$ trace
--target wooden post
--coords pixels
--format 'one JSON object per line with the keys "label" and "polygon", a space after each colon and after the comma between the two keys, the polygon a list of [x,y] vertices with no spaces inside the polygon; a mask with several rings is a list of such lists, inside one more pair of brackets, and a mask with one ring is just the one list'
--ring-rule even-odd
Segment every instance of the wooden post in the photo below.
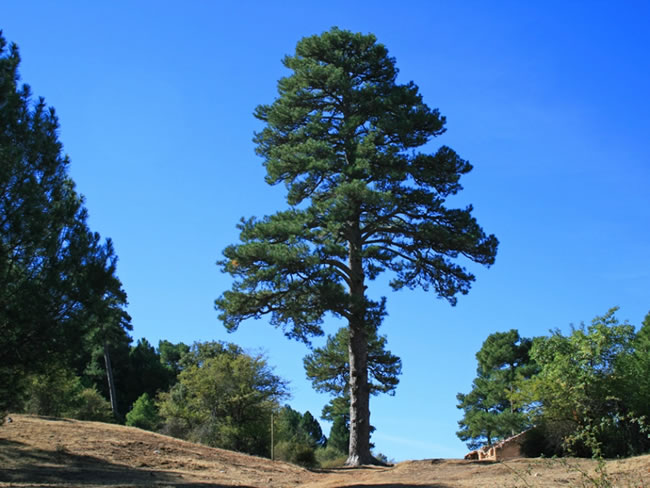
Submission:
{"label": "wooden post", "polygon": [[272,411],[271,418],[271,460],[274,461],[274,414]]}

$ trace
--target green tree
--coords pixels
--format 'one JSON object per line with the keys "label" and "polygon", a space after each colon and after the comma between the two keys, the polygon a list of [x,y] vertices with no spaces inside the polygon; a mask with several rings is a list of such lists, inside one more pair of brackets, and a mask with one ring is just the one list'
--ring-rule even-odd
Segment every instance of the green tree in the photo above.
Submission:
{"label": "green tree", "polygon": [[184,355],[189,353],[190,347],[181,342],[177,344],[174,344],[166,340],[160,340],[158,347],[158,351],[160,355],[160,362],[171,372],[173,379],[172,383],[174,383],[181,370],[181,360]]}
{"label": "green tree", "polygon": [[258,106],[254,115],[266,125],[255,137],[257,152],[264,160],[269,185],[283,183],[287,189],[288,209],[260,219],[243,219],[239,225],[241,244],[226,247],[220,266],[236,279],[232,288],[215,301],[227,329],[235,330],[243,320],[269,315],[272,325],[283,327],[287,336],[308,342],[311,335],[322,335],[322,317],[328,312],[347,320],[349,332],[350,398],[350,439],[348,465],[373,463],[370,447],[370,423],[368,371],[368,341],[379,322],[373,317],[382,312],[382,302],[371,301],[366,295],[367,283],[386,270],[394,272],[393,289],[422,287],[455,304],[457,294],[467,294],[474,276],[455,260],[459,257],[490,266],[496,255],[497,238],[486,235],[471,214],[473,208],[451,209],[445,206],[446,198],[461,191],[460,177],[471,170],[471,165],[446,146],[431,155],[416,150],[444,131],[445,118],[424,103],[415,83],[398,84],[395,61],[373,35],[356,34],[335,28],[321,35],[304,38],[297,44],[295,55],[285,57],[283,63],[292,73],[278,82],[279,97],[271,104]]}
{"label": "green tree", "polygon": [[620,323],[615,315],[617,309],[613,308],[601,317],[596,317],[587,328],[584,324],[573,329],[569,336],[562,335],[560,331],[555,331],[550,337],[535,340],[530,355],[540,368],[539,373],[523,383],[521,395],[523,402],[534,408],[534,422],[542,428],[548,450],[554,454],[568,453],[584,456],[621,456],[639,453],[647,443],[647,433],[638,415],[630,408],[633,403],[634,393],[624,386],[629,385],[631,378],[626,377],[626,365],[634,353],[635,328],[627,323]]}
{"label": "green tree", "polygon": [[[349,408],[343,409],[336,409],[336,403],[329,404],[332,408],[328,411],[324,411],[324,418],[331,419],[332,425],[327,443],[328,447],[336,450],[347,455],[348,454],[350,433],[349,426]],[[345,397],[338,397],[337,399],[342,400],[347,408],[349,404],[349,399]]]}
{"label": "green tree", "polygon": [[478,363],[477,377],[473,382],[470,394],[457,394],[458,407],[464,411],[463,419],[459,422],[460,430],[456,433],[460,439],[467,442],[469,449],[475,449],[484,444],[491,445],[494,441],[503,439],[530,427],[529,419],[525,411],[516,405],[513,397],[520,381],[530,377],[537,372],[537,368],[528,355],[533,341],[520,337],[517,329],[506,332],[490,334],[476,355]]}
{"label": "green tree", "polygon": [[79,379],[69,368],[59,367],[51,367],[47,373],[30,375],[27,383],[24,409],[27,413],[57,417],[74,417],[74,413],[78,410],[81,404],[80,397],[83,387]]}
{"label": "green tree", "polygon": [[132,408],[126,415],[126,425],[136,427],[147,430],[155,431],[158,427],[160,423],[160,417],[154,402],[147,393],[143,393],[133,404]]}
{"label": "green tree", "polygon": [[130,373],[127,379],[127,404],[130,405],[138,399],[142,394],[147,393],[152,399],[160,392],[167,391],[175,380],[174,373],[163,364],[160,354],[156,350],[144,337],[137,342],[136,346],[132,347],[129,354],[129,365]]}
{"label": "green tree", "polygon": [[114,422],[115,418],[112,411],[110,403],[98,392],[96,388],[93,387],[89,388],[85,388],[79,393],[80,405],[73,417],[82,420],[105,422]]}
{"label": "green tree", "polygon": [[274,375],[263,356],[250,356],[233,344],[213,343],[195,344],[187,357],[188,361],[180,374],[178,383],[168,392],[160,394],[158,403],[161,416],[166,424],[163,431],[191,440],[218,447],[259,455],[269,456],[271,415],[278,404],[287,394],[286,382]]}
{"label": "green tree", "polygon": [[299,425],[300,430],[304,432],[310,444],[315,448],[325,446],[327,441],[318,422],[309,411],[306,411],[300,420]]}
{"label": "green tree", "polygon": [[[46,373],[49,368],[69,366],[79,354],[90,331],[109,320],[110,316],[125,305],[126,297],[114,273],[116,260],[110,240],[102,242],[99,235],[90,231],[86,223],[87,212],[72,180],[68,175],[69,159],[62,154],[62,146],[58,139],[59,124],[54,109],[47,106],[42,98],[33,103],[28,85],[19,85],[18,65],[21,59],[16,45],[9,46],[0,32],[0,193],[0,323],[0,410],[16,404],[19,389],[26,375],[33,373]],[[128,326],[127,321],[116,326]]]}
{"label": "green tree", "polygon": [[316,449],[325,445],[326,441],[318,422],[309,411],[302,414],[286,405],[276,413],[274,424],[275,431],[274,444],[274,458],[310,467],[316,465],[315,453]]}
{"label": "green tree", "polygon": [[[91,384],[106,398],[112,400],[111,407],[117,420],[122,420],[122,413],[129,411],[134,398],[129,390],[129,377],[132,373],[129,356],[132,346],[132,339],[125,328],[101,327],[92,331],[87,338],[81,357],[77,361],[77,368],[85,384]],[[110,370],[106,366],[110,364]]]}
{"label": "green tree", "polygon": [[25,382],[23,410],[29,413],[58,417],[63,417],[95,421],[110,422],[114,421],[109,402],[93,388],[84,388],[82,380],[70,369],[53,363],[46,373],[33,374],[28,376]]}
{"label": "green tree", "polygon": [[[650,423],[650,311],[645,317],[639,330],[636,334],[633,343],[633,351],[629,356],[622,358],[620,369],[624,372],[623,376],[624,380],[621,386],[622,393],[621,396],[626,398],[630,409],[636,416],[645,418],[648,423]],[[650,441],[647,446],[650,448]]]}

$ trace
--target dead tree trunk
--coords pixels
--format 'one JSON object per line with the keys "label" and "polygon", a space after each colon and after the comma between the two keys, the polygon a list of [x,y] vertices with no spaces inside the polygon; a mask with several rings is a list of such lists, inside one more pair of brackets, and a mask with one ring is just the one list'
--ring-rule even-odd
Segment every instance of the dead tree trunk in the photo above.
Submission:
{"label": "dead tree trunk", "polygon": [[114,418],[119,418],[119,415],[117,403],[117,398],[113,374],[108,345],[109,344],[105,341],[103,346],[104,354],[105,365],[106,369],[109,392],[111,407]]}

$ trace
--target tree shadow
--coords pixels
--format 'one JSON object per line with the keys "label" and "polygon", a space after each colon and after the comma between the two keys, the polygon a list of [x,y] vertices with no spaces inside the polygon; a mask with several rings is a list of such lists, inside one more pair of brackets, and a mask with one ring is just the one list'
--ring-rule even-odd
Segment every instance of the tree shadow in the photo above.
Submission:
{"label": "tree shadow", "polygon": [[338,488],[454,488],[450,485],[436,484],[437,483],[429,484],[420,484],[422,483],[414,484],[395,483],[377,484],[367,484],[343,484],[338,486]]}
{"label": "tree shadow", "polygon": [[[179,473],[136,468],[113,463],[91,456],[78,455],[66,452],[64,448],[52,450],[37,449],[21,442],[0,439],[0,482],[14,484],[38,484],[74,486],[95,485],[101,484],[105,486],[116,485],[162,485],[171,484],[179,488],[227,488],[227,485],[201,482],[189,482]],[[253,488],[244,486],[241,488]]]}

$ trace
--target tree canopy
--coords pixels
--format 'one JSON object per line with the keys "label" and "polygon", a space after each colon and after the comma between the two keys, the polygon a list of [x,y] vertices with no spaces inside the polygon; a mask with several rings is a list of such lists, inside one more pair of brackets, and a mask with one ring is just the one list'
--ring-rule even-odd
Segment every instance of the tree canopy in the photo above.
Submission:
{"label": "tree canopy", "polygon": [[271,413],[279,407],[279,402],[287,397],[287,386],[285,381],[273,374],[264,357],[247,355],[237,345],[215,342],[195,343],[186,357],[186,365],[179,375],[177,383],[167,392],[159,396],[160,414],[165,423],[164,432],[212,446],[265,456],[270,456],[270,433]]}
{"label": "tree canopy", "polygon": [[489,266],[494,262],[498,241],[493,235],[486,235],[472,215],[472,206],[460,209],[445,207],[446,198],[461,191],[460,178],[473,167],[445,145],[430,155],[417,149],[444,132],[445,118],[425,104],[415,83],[398,84],[395,60],[375,37],[336,29],[298,41],[295,53],[282,61],[291,74],[278,81],[278,96],[273,103],[256,107],[255,115],[265,126],[255,135],[256,151],[263,158],[269,184],[285,184],[289,208],[266,217],[242,219],[239,225],[241,243],[226,247],[220,266],[235,278],[232,288],[215,301],[226,328],[234,330],[246,319],[268,316],[272,325],[283,327],[288,336],[308,342],[311,335],[323,335],[321,324],[326,312],[347,320],[349,332],[350,398],[350,444],[348,464],[354,465],[371,463],[369,393],[367,366],[368,337],[380,322],[376,317],[383,315],[383,300],[375,301],[366,296],[366,283],[385,271],[393,272],[392,289],[420,287],[455,304],[457,294],[467,294],[474,277],[457,258],[463,258]]}
{"label": "tree canopy", "polygon": [[569,335],[555,329],[549,336],[530,339],[519,338],[517,331],[490,335],[477,355],[479,364],[472,391],[468,395],[458,394],[459,406],[465,414],[459,424],[463,428],[456,434],[472,448],[510,435],[517,429],[531,428],[524,444],[524,451],[528,456],[572,454],[580,456],[613,457],[641,454],[650,449],[649,385],[650,369],[648,338],[649,313],[638,332],[630,323],[618,321],[615,307],[603,315],[593,319],[590,325],[572,326]]}
{"label": "tree canopy", "polygon": [[25,374],[42,371],[56,361],[70,364],[84,347],[84,341],[99,330],[130,329],[129,317],[124,311],[126,296],[116,275],[116,257],[110,240],[102,241],[99,235],[88,228],[83,198],[76,192],[74,183],[68,174],[69,159],[62,152],[62,145],[58,139],[59,124],[55,111],[41,98],[34,102],[28,85],[20,85],[18,70],[20,58],[16,44],[8,46],[0,31],[0,193],[0,330],[0,410],[13,404]]}

